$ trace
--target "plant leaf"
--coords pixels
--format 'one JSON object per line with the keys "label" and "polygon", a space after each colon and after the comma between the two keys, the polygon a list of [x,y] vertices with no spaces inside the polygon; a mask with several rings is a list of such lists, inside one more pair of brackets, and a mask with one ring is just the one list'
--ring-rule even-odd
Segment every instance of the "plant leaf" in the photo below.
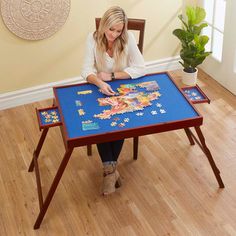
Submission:
{"label": "plant leaf", "polygon": [[196,8],[189,6],[187,7],[186,8],[186,14],[188,18],[188,24],[192,26],[192,25],[196,25],[200,23],[205,19],[206,13],[204,9],[200,7],[194,7]]}
{"label": "plant leaf", "polygon": [[195,12],[193,7],[189,6],[187,6],[186,9],[186,13],[188,20],[188,25],[192,26],[194,24],[196,16],[195,17]]}
{"label": "plant leaf", "polygon": [[209,39],[209,37],[205,35],[201,35],[199,38],[199,44],[204,48],[207,43],[208,43]]}
{"label": "plant leaf", "polygon": [[197,7],[195,9],[195,14],[196,16],[194,24],[198,24],[202,22],[205,18],[206,17],[206,13],[204,9],[205,8]]}
{"label": "plant leaf", "polygon": [[198,26],[194,26],[193,29],[193,33],[199,35],[200,35],[201,32],[203,28],[208,26],[208,24],[206,23],[202,23],[202,24]]}
{"label": "plant leaf", "polygon": [[194,35],[191,33],[182,29],[177,29],[173,31],[173,34],[180,40],[182,44],[185,44],[190,42],[194,39]]}

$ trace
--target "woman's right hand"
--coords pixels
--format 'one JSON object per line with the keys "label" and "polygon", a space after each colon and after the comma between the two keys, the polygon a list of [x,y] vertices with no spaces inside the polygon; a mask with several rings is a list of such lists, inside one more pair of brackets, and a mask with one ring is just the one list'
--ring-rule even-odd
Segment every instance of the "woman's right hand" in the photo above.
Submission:
{"label": "woman's right hand", "polygon": [[115,93],[112,89],[110,85],[103,81],[101,81],[100,86],[99,84],[100,89],[103,94],[111,96],[116,94]]}

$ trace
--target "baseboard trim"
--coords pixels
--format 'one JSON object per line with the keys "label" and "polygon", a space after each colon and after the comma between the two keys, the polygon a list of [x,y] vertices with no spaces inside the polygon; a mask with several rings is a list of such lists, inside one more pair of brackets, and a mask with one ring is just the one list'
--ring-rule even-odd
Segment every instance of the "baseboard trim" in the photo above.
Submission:
{"label": "baseboard trim", "polygon": [[181,57],[177,56],[175,57],[171,57],[154,61],[146,62],[147,72],[148,73],[152,73],[165,71],[169,71],[176,70],[181,68],[181,66],[179,62],[180,58]]}
{"label": "baseboard trim", "polygon": [[[85,82],[83,78],[80,76],[72,78],[71,78],[64,80],[50,83],[46,84],[25,89],[15,91],[2,94],[0,94],[0,110],[2,110],[34,102],[52,98],[53,97],[53,93],[52,88],[56,86],[60,86],[70,84],[77,83],[81,83]],[[164,71],[169,71],[181,68],[180,64],[178,63],[179,57],[170,57],[172,58],[167,58],[159,60],[154,61],[146,62],[147,69],[147,73],[152,73]]]}
{"label": "baseboard trim", "polygon": [[44,100],[48,99],[53,98],[53,92],[52,88],[56,86],[61,86],[69,84],[80,83],[81,83],[85,82],[81,76],[77,76],[79,77],[75,77],[68,79],[59,81],[46,84],[38,86],[36,86],[25,89],[15,91],[2,94],[0,94],[0,110],[2,110],[14,107],[31,103],[38,101]]}

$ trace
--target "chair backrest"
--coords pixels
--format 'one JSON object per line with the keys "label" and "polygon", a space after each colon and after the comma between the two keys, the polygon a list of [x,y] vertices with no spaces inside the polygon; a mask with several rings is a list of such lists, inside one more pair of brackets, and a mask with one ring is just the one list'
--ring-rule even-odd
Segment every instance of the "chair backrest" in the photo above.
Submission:
{"label": "chair backrest", "polygon": [[[143,53],[143,48],[144,36],[145,24],[145,20],[143,19],[136,19],[128,18],[128,27],[127,25],[128,30],[137,31],[139,32],[138,43],[137,45],[141,53]],[[95,18],[96,28],[97,29],[98,29],[101,18]]]}

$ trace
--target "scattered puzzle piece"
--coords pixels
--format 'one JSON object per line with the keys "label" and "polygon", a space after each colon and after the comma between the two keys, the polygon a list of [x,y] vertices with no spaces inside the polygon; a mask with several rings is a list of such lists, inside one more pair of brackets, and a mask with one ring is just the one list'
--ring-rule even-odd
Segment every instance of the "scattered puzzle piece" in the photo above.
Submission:
{"label": "scattered puzzle piece", "polygon": [[76,92],[78,93],[76,94],[81,95],[91,94],[92,92],[92,90],[85,90],[81,91]]}
{"label": "scattered puzzle piece", "polygon": [[118,117],[113,118],[114,121],[119,121],[121,119]]}
{"label": "scattered puzzle piece", "polygon": [[157,111],[156,110],[152,110],[151,113],[153,115],[157,115]]}
{"label": "scattered puzzle piece", "polygon": [[163,109],[160,109],[160,113],[164,114],[165,113],[167,112]]}
{"label": "scattered puzzle piece", "polygon": [[80,100],[76,100],[75,102],[76,106],[82,106],[82,102]]}
{"label": "scattered puzzle piece", "polygon": [[79,109],[78,112],[80,116],[81,116],[85,115],[85,111],[83,109]]}
{"label": "scattered puzzle piece", "polygon": [[136,113],[136,116],[143,116],[144,113],[143,112],[140,112]]}
{"label": "scattered puzzle piece", "polygon": [[161,106],[162,108],[162,104],[158,103],[156,103],[156,106],[160,108]]}
{"label": "scattered puzzle piece", "polygon": [[82,121],[82,124],[88,124],[93,122],[90,120],[85,120],[87,121]]}

